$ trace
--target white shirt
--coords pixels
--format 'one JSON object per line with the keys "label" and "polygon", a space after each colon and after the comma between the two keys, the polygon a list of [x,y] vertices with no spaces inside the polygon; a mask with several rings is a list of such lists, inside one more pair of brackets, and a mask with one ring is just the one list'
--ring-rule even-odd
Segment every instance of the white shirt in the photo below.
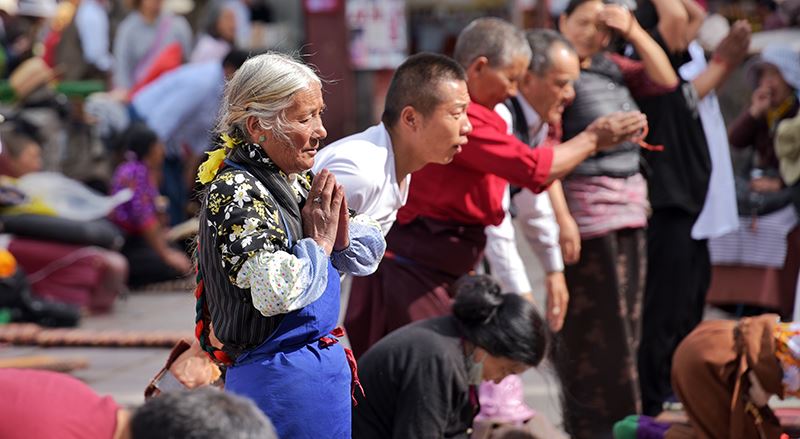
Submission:
{"label": "white shirt", "polygon": [[113,61],[112,55],[110,51],[109,30],[109,15],[106,9],[101,3],[96,0],[82,0],[79,5],[75,14],[75,21],[85,61],[95,66],[100,70],[105,72],[111,69]]}
{"label": "white shirt", "polygon": [[[523,233],[546,273],[563,271],[563,259],[559,243],[559,231],[548,193],[535,194],[527,189],[524,189],[513,198],[518,211],[517,218]],[[525,266],[516,247],[515,231],[508,209],[511,200],[507,191],[503,201],[503,206],[506,211],[506,216],[499,226],[487,226],[485,230],[487,238],[485,254],[494,276],[506,292],[523,293],[533,291],[526,273]],[[519,94],[517,97],[526,120],[532,145],[536,145],[545,140],[549,126]],[[504,105],[495,106],[495,111],[505,120],[509,129],[509,133],[513,133],[511,111]]]}
{"label": "white shirt", "polygon": [[[713,91],[698,103],[698,109],[709,150],[712,167],[707,195],[702,210],[691,231],[692,238],[700,240],[719,237],[737,229],[739,224],[733,171],[731,163],[730,148],[725,123],[723,119],[716,94]],[[693,60],[679,67],[679,73],[684,80],[691,81],[706,69],[707,64],[703,50],[696,41],[691,41],[688,50]]]}
{"label": "white shirt", "polygon": [[362,132],[344,138],[320,150],[315,157],[314,172],[318,173],[323,169],[327,169],[335,175],[337,182],[344,186],[348,207],[360,214],[366,214],[379,223],[384,235],[388,233],[396,218],[397,212],[407,201],[411,177],[409,173],[399,185],[397,181],[394,150],[388,132],[382,123]]}

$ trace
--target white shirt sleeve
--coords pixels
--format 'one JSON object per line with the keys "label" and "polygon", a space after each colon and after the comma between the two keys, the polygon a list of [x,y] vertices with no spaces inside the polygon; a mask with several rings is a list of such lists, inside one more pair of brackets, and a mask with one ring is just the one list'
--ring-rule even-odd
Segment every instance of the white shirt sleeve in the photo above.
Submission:
{"label": "white shirt sleeve", "polygon": [[521,228],[529,244],[541,263],[546,273],[563,271],[564,267],[562,254],[559,243],[559,229],[548,193],[534,194],[529,189],[524,189],[515,196],[514,201],[517,211],[517,218]]}
{"label": "white shirt sleeve", "polygon": [[485,256],[491,268],[491,273],[498,281],[504,292],[527,293],[533,291],[526,272],[525,266],[520,256],[516,245],[515,232],[511,217],[508,213],[508,207],[510,203],[510,196],[507,189],[503,201],[504,210],[507,214],[499,226],[487,226],[485,232],[487,239],[485,251]]}
{"label": "white shirt sleeve", "polygon": [[107,13],[103,10],[101,6],[95,2],[82,2],[78,8],[75,18],[78,33],[85,61],[95,66],[102,71],[107,71],[111,69],[113,62],[113,58],[110,52],[109,29],[109,21]]}

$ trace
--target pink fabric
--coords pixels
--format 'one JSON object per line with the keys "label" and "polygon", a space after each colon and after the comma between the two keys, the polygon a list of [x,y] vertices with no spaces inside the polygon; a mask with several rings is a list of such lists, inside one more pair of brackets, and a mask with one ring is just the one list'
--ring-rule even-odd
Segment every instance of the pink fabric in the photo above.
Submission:
{"label": "pink fabric", "polygon": [[603,176],[571,176],[562,182],[568,206],[579,228],[581,238],[585,240],[602,236],[613,231],[629,228],[640,228],[646,226],[649,204],[647,200],[647,183],[641,174],[637,174],[630,177],[622,178]]}
{"label": "pink fabric", "polygon": [[128,264],[124,257],[118,253],[97,247],[72,245],[54,242],[20,238],[14,238],[10,243],[8,249],[17,260],[19,265],[27,273],[33,292],[38,296],[76,305],[94,312],[105,312],[110,310],[115,299],[124,287],[128,272]]}
{"label": "pink fabric", "polygon": [[67,439],[111,439],[115,430],[118,406],[111,397],[101,397],[84,383],[68,375],[46,371],[11,369],[0,369],[0,388],[2,392],[0,399],[0,438],[7,439],[54,438]]}
{"label": "pink fabric", "polygon": [[519,375],[510,375],[498,384],[487,380],[481,384],[479,390],[480,412],[474,420],[478,421],[505,422],[521,425],[537,413],[525,404],[522,380]]}

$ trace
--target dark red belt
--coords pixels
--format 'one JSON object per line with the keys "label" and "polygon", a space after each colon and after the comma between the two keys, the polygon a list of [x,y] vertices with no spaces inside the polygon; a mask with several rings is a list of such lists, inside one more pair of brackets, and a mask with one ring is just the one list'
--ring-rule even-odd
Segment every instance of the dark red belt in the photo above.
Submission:
{"label": "dark red belt", "polygon": [[[355,390],[358,389],[363,397],[366,397],[358,376],[358,367],[354,356],[352,350],[348,348],[344,348],[347,361],[351,371],[351,398],[355,407],[359,404],[355,397]],[[339,343],[339,338],[345,336],[345,330],[341,327],[337,327],[329,333],[332,336],[324,336],[319,339],[319,348],[326,348],[335,344]]]}

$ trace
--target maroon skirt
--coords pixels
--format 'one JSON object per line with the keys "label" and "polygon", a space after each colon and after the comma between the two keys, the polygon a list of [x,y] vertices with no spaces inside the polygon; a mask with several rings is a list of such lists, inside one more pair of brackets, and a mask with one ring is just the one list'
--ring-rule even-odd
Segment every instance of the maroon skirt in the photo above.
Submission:
{"label": "maroon skirt", "polygon": [[424,218],[418,218],[407,224],[395,224],[387,236],[387,251],[376,272],[370,276],[354,278],[345,319],[345,324],[353,351],[357,357],[364,353],[370,346],[395,329],[415,321],[449,314],[452,301],[451,284],[461,276],[472,271],[482,257],[486,241],[483,225],[457,225]]}

